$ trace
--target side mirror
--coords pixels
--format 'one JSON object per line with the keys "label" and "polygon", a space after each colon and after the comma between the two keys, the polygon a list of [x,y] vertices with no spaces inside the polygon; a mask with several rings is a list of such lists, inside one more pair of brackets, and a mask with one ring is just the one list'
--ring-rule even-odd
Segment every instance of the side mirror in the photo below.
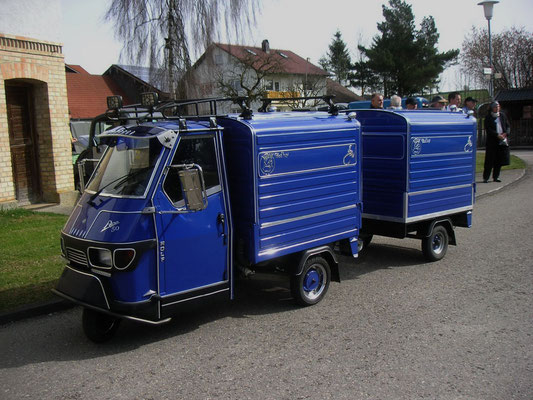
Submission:
{"label": "side mirror", "polygon": [[205,189],[205,185],[202,172],[199,166],[195,166],[198,168],[182,169],[178,173],[186,206],[188,210],[195,211],[199,211],[205,209],[207,206],[207,194]]}

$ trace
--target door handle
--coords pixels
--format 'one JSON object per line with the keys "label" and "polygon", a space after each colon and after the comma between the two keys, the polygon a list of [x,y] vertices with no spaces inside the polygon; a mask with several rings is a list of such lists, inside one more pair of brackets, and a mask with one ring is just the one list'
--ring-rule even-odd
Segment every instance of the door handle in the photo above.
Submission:
{"label": "door handle", "polygon": [[226,244],[226,240],[225,223],[225,216],[223,213],[219,213],[217,217],[217,223],[222,225],[222,231],[221,235],[225,244]]}

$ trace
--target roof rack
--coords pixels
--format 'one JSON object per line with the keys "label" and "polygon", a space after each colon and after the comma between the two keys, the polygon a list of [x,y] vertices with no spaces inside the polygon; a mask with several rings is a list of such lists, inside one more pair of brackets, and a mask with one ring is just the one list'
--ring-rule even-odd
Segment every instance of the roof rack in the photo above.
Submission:
{"label": "roof rack", "polygon": [[[291,97],[265,98],[261,99],[262,105],[258,111],[261,112],[266,112],[269,105],[274,101],[281,101],[279,102],[287,101],[310,100],[321,100],[325,102],[329,107],[328,112],[333,115],[338,115],[339,111],[338,107],[334,104],[332,100],[335,96],[333,95],[324,95],[322,96],[313,96]],[[296,109],[292,111],[308,111],[301,109]]]}
{"label": "roof rack", "polygon": [[[220,116],[224,116],[227,114],[219,114],[217,110],[217,103],[222,102],[231,102],[238,105],[241,109],[240,117],[244,119],[251,119],[253,115],[252,111],[246,104],[247,97],[225,98],[211,98],[179,100],[172,100],[159,102],[157,93],[151,92],[141,93],[141,103],[131,105],[123,106],[121,96],[109,96],[107,100],[108,108],[106,115],[108,119],[116,121],[127,119],[131,120],[162,119],[174,120],[189,119],[203,119]],[[209,112],[203,112],[199,107],[203,104],[207,105]],[[186,111],[189,106],[193,106],[195,112],[189,115]]]}

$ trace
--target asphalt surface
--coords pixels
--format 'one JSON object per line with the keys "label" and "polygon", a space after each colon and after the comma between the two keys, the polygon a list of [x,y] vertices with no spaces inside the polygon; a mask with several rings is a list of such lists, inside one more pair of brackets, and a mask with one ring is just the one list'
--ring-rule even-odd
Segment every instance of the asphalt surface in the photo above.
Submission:
{"label": "asphalt surface", "polygon": [[[437,263],[425,263],[421,255],[419,240],[375,238],[364,259],[355,261],[348,257],[341,259],[341,284],[333,283],[324,301],[313,307],[301,308],[293,305],[284,280],[274,276],[259,276],[238,285],[237,298],[234,302],[180,315],[169,324],[156,328],[124,322],[113,340],[103,345],[91,344],[80,329],[80,308],[0,325],[0,398],[83,399],[469,399],[533,399],[533,264],[531,260],[531,242],[533,179],[530,170],[521,179],[498,191],[498,183],[478,184],[478,196],[474,211],[474,226],[470,229],[457,229],[458,246],[450,247],[445,258]],[[533,164],[533,152],[521,156]]]}

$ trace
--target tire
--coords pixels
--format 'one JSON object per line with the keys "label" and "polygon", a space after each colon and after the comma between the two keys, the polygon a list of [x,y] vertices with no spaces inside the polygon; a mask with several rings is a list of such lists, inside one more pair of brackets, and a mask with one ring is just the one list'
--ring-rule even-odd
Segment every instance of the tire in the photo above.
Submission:
{"label": "tire", "polygon": [[121,319],[87,308],[83,308],[82,321],[83,330],[88,339],[96,343],[102,343],[111,339],[115,334],[120,324]]}
{"label": "tire", "polygon": [[302,271],[299,275],[291,275],[291,291],[292,295],[298,304],[305,306],[315,305],[323,299],[329,287],[331,276],[330,266],[324,258],[318,256],[307,258]]}
{"label": "tire", "polygon": [[442,259],[445,255],[447,251],[449,240],[449,236],[447,231],[445,227],[441,225],[435,225],[429,237],[422,239],[422,250],[423,254],[427,261],[433,262]]}

